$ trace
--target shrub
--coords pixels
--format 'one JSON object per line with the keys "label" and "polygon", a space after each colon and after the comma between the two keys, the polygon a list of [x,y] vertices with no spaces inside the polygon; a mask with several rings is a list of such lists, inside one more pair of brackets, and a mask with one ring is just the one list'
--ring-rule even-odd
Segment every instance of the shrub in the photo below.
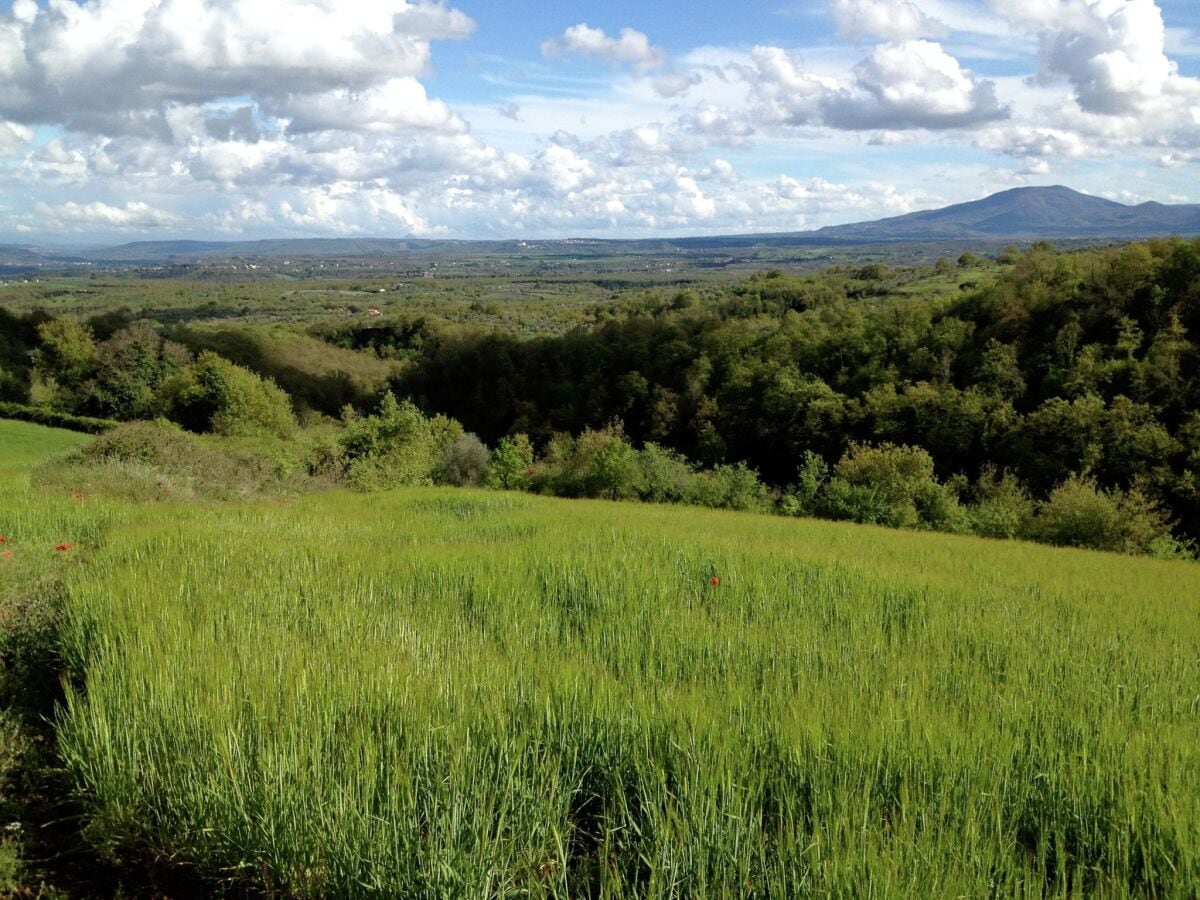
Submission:
{"label": "shrub", "polygon": [[166,420],[118,424],[65,459],[38,469],[36,479],[39,484],[142,501],[202,498],[225,499],[264,494],[276,495],[319,486],[304,473],[301,461],[307,448],[294,442],[267,436],[231,438],[193,434]]}
{"label": "shrub", "polygon": [[646,502],[675,503],[684,501],[687,496],[690,482],[695,477],[692,465],[680,454],[654,443],[648,443],[638,454],[637,461],[640,472],[640,495]]}
{"label": "shrub", "polygon": [[526,489],[529,485],[531,472],[534,462],[533,448],[527,435],[518,434],[513,436],[501,438],[490,457],[486,483],[490,486],[507,490]]}
{"label": "shrub", "polygon": [[720,465],[711,470],[698,472],[693,477],[689,485],[688,502],[703,506],[748,511],[763,511],[770,507],[771,499],[769,490],[759,479],[757,472],[741,462],[733,465]]}
{"label": "shrub", "polygon": [[638,494],[642,483],[641,471],[638,464],[637,453],[623,437],[613,433],[591,455],[588,488],[589,494],[614,500],[632,498]]}
{"label": "shrub", "polygon": [[195,432],[211,432],[228,436],[265,433],[286,437],[294,433],[296,425],[289,397],[272,382],[265,380],[211,352],[204,352],[178,376],[169,380],[164,386],[164,408],[168,418]]}
{"label": "shrub", "polygon": [[362,490],[380,489],[408,485],[431,484],[440,459],[440,448],[431,424],[409,400],[399,401],[388,391],[374,415],[349,419],[339,444],[346,478],[352,486]]}
{"label": "shrub", "polygon": [[1140,483],[1125,491],[1102,491],[1091,477],[1072,475],[1054,490],[1040,508],[1031,530],[1032,536],[1047,543],[1129,553],[1149,553],[1162,557],[1190,556],[1189,548],[1172,537],[1170,518]]}
{"label": "shrub", "polygon": [[936,481],[932,457],[923,448],[885,444],[876,447],[854,444],[835,466],[835,475],[827,489],[827,513],[832,517],[896,527],[921,527],[951,531],[966,530],[965,516],[953,492]]}
{"label": "shrub", "polygon": [[985,469],[975,487],[975,501],[969,511],[971,530],[982,536],[1000,539],[1014,538],[1027,533],[1033,514],[1034,505],[1027,492],[1013,474],[1006,471],[998,475],[994,469]]}
{"label": "shrub", "polygon": [[1056,545],[1111,550],[1117,549],[1121,514],[1118,503],[1113,496],[1100,490],[1092,479],[1073,475],[1054,489],[1040,508],[1031,533],[1036,539]]}
{"label": "shrub", "polygon": [[437,480],[441,483],[457,486],[473,486],[483,483],[488,474],[490,454],[485,444],[473,433],[464,433],[456,439],[444,449],[438,471]]}
{"label": "shrub", "polygon": [[829,474],[829,466],[821,456],[809,449],[803,454],[795,485],[787,491],[781,499],[780,510],[784,515],[799,516],[818,515]]}

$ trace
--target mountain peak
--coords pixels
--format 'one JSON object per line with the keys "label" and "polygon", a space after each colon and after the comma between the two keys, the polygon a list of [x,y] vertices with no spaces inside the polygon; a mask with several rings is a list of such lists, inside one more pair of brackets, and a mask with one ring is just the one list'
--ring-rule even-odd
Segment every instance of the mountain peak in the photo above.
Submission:
{"label": "mountain peak", "polygon": [[1149,203],[1132,206],[1079,192],[1063,185],[1012,188],[974,201],[875,221],[820,229],[816,234],[840,240],[911,241],[929,240],[1016,239],[1110,237],[1131,239],[1176,234],[1200,234],[1200,205],[1168,205]]}

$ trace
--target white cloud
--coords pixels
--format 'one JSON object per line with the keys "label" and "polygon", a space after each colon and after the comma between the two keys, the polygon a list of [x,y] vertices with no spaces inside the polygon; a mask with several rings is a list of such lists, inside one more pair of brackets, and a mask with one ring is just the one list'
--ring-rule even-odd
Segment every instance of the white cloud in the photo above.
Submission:
{"label": "white cloud", "polygon": [[752,54],[756,67],[754,78],[769,118],[791,125],[822,124],[839,129],[858,130],[948,129],[969,126],[1008,117],[1010,111],[997,100],[993,82],[976,79],[936,42],[919,40],[879,45],[854,68],[851,79],[843,82],[807,71],[798,55],[774,47],[757,47]]}
{"label": "white cloud", "polygon": [[474,25],[466,15],[444,6],[398,0],[373,0],[369,3],[317,0],[93,0],[85,4],[55,0],[44,7],[21,1],[0,17],[0,74],[7,84],[0,94],[0,116],[27,123],[61,123],[78,130],[154,132],[171,104],[197,105],[229,96],[281,97],[341,90],[365,90],[398,79],[418,77],[429,68],[431,40],[468,36]]}
{"label": "white cloud", "polygon": [[315,94],[293,94],[265,106],[271,113],[288,120],[288,131],[292,133],[327,130],[391,133],[415,129],[449,133],[466,132],[467,126],[445,103],[429,98],[423,85],[413,77],[398,77],[362,90],[339,88]]}
{"label": "white cloud", "polygon": [[955,128],[1007,117],[1008,111],[997,101],[993,83],[977,80],[936,42],[918,40],[880,46],[854,68],[855,88],[825,102],[825,121],[834,126],[854,129]]}
{"label": "white cloud", "polygon": [[982,148],[1025,159],[1055,157],[1078,158],[1094,154],[1098,152],[1088,144],[1083,137],[1072,131],[1049,127],[1032,127],[1013,124],[991,128],[982,133],[975,143]]}
{"label": "white cloud", "polygon": [[909,0],[833,0],[831,12],[839,33],[852,40],[857,41],[867,37],[874,37],[889,41],[898,41],[921,37],[941,36],[947,30],[940,22],[928,16],[917,6]]}
{"label": "white cloud", "polygon": [[591,27],[585,23],[580,23],[566,29],[561,37],[544,41],[541,46],[543,54],[548,57],[567,55],[575,55],[599,60],[612,64],[626,64],[642,70],[653,69],[666,64],[668,57],[666,51],[651,44],[647,35],[632,28],[622,28],[618,37],[609,37],[603,29]]}
{"label": "white cloud", "polygon": [[1200,103],[1200,80],[1179,76],[1177,65],[1166,56],[1166,33],[1162,13],[1155,0],[992,0],[992,6],[1019,27],[1036,28],[1041,46],[1039,76],[1043,81],[1065,80],[1071,85],[1076,101],[1085,112],[1114,116],[1143,114],[1167,101],[1189,98]]}
{"label": "white cloud", "polygon": [[83,232],[95,230],[99,227],[118,232],[139,232],[169,228],[180,224],[179,217],[169,212],[152,207],[142,202],[129,202],[122,206],[115,206],[100,202],[81,203],[70,201],[57,205],[38,202],[34,208],[38,227],[57,232]]}

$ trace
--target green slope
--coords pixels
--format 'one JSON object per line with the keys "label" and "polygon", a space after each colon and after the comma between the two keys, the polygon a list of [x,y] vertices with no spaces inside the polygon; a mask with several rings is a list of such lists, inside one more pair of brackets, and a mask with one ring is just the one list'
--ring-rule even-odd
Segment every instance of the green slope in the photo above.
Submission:
{"label": "green slope", "polygon": [[553,500],[510,494],[429,489],[363,496],[333,493],[284,504],[143,507],[109,532],[90,564],[69,575],[63,650],[77,681],[59,731],[66,762],[94,817],[88,833],[108,847],[141,848],[304,896],[1039,896],[1054,894],[1192,896],[1200,875],[1200,566],[945,536],[676,508]]}

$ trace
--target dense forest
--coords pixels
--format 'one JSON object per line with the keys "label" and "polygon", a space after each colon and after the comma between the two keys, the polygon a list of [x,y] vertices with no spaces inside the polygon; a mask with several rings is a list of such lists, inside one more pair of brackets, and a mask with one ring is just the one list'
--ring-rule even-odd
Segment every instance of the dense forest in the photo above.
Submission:
{"label": "dense forest", "polygon": [[[1162,550],[1172,529],[1171,553],[1186,549],[1200,527],[1200,241],[1165,240],[1062,254],[1046,243],[1006,257],[985,282],[935,297],[887,290],[897,275],[880,264],[804,276],[769,270],[730,286],[629,291],[566,333],[531,337],[419,315],[307,325],[305,353],[371,360],[368,367],[333,362],[318,378],[295,365],[276,365],[251,332],[151,325],[126,312],[83,319],[0,313],[0,398],[80,415],[124,420],[164,416],[194,431],[260,427],[287,434],[277,383],[311,423],[323,415],[368,421],[387,388],[429,417],[439,414],[462,423],[448,443],[473,435],[526,461],[513,469],[521,486],[549,492],[778,508],[790,512],[1135,550]],[[221,421],[230,392],[259,412]],[[697,472],[721,485],[695,486]],[[960,269],[982,262],[965,254]]]}

